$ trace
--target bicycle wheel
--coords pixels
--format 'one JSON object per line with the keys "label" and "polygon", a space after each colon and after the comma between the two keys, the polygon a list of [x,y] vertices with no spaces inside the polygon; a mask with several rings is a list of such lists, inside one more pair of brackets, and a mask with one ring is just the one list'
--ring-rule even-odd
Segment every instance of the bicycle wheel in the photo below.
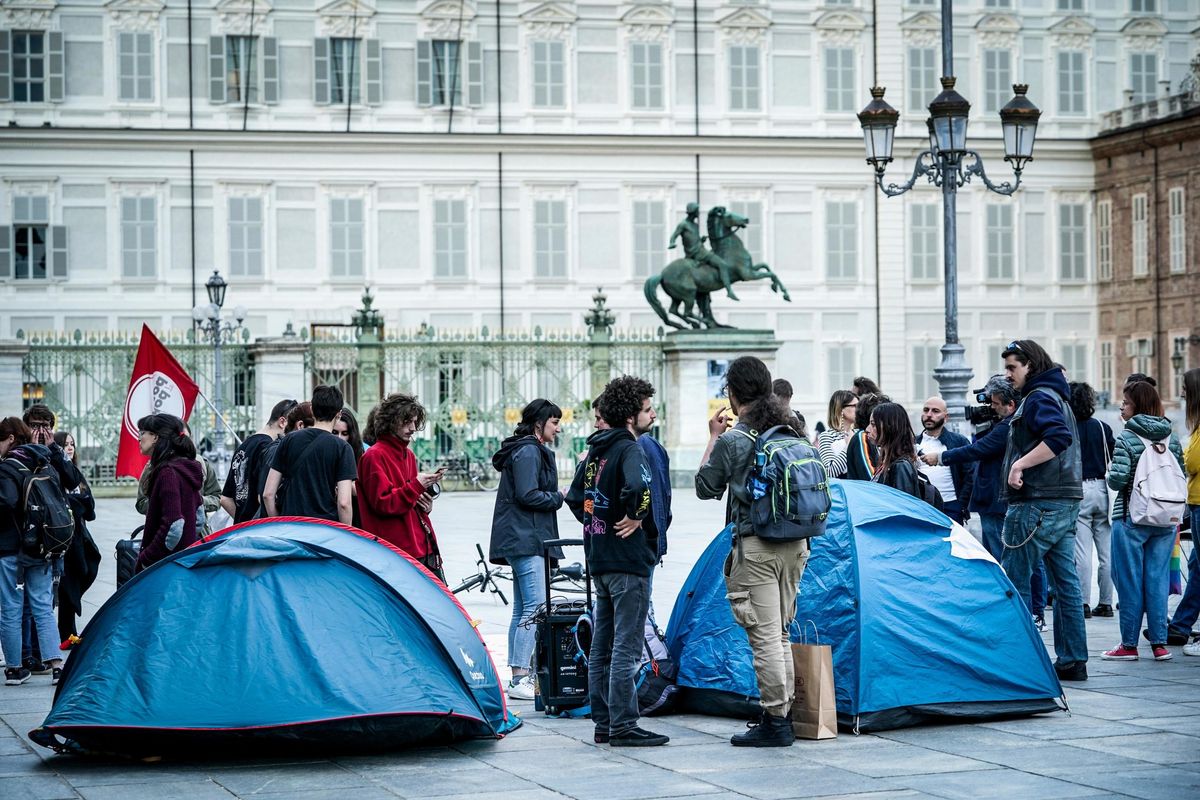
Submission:
{"label": "bicycle wheel", "polygon": [[497,490],[499,485],[500,475],[490,464],[485,465],[478,462],[472,462],[469,467],[469,478],[472,484],[476,489],[487,492],[492,492]]}

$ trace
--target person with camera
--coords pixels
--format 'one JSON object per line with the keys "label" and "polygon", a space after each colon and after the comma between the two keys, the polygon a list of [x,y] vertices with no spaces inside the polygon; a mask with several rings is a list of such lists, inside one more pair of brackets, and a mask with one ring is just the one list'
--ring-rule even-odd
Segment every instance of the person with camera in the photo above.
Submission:
{"label": "person with camera", "polygon": [[[358,483],[358,500],[363,529],[389,542],[419,562],[445,584],[439,545],[429,517],[445,471],[444,467],[432,472],[421,472],[411,445],[415,433],[424,428],[427,412],[414,395],[394,392],[380,403],[373,423],[377,441],[361,455]],[[350,445],[340,442],[349,453]]]}
{"label": "person with camera", "polygon": [[973,471],[964,464],[946,465],[931,462],[925,457],[931,455],[935,456],[949,449],[965,447],[970,443],[965,436],[946,428],[947,408],[945,401],[936,395],[925,400],[921,414],[922,432],[916,437],[916,452],[921,461],[920,470],[939,491],[943,499],[943,511],[956,522],[964,524],[969,514],[968,504],[972,493]]}
{"label": "person with camera", "polygon": [[1009,502],[1001,541],[1004,548],[1002,566],[1030,610],[1030,577],[1039,560],[1045,564],[1048,581],[1055,593],[1053,634],[1057,660],[1054,666],[1060,680],[1087,681],[1087,644],[1079,582],[1074,560],[1076,520],[1083,495],[1081,454],[1074,415],[1069,404],[1070,392],[1065,376],[1042,347],[1031,340],[1013,340],[1003,352],[1006,375],[1023,398],[1012,415],[1004,462],[1005,483],[1003,490]]}

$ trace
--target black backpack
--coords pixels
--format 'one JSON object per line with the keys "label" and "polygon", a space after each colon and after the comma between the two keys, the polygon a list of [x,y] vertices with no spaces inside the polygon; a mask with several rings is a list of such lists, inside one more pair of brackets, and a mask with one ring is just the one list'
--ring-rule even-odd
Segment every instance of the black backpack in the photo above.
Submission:
{"label": "black backpack", "polygon": [[755,463],[748,476],[746,488],[751,497],[750,516],[755,535],[765,541],[780,542],[804,539],[824,534],[831,503],[827,473],[818,453],[810,444],[796,435],[788,426],[775,426],[762,433],[739,431],[755,441]]}
{"label": "black backpack", "polygon": [[45,459],[39,458],[32,468],[17,459],[8,459],[3,463],[14,471],[20,490],[20,498],[16,516],[20,538],[20,546],[22,554],[35,558],[48,560],[63,556],[70,546],[74,533],[74,517],[53,466]]}

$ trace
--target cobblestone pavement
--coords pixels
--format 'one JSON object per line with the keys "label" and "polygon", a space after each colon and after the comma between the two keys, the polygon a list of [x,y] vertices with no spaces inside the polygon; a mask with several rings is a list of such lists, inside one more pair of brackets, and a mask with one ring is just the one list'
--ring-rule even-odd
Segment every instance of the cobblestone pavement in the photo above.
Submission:
{"label": "cobblestone pavement", "polygon": [[[590,744],[590,721],[549,719],[533,711],[532,703],[515,703],[527,724],[503,740],[384,755],[185,763],[103,762],[61,757],[29,743],[25,734],[43,720],[53,697],[48,677],[36,677],[22,687],[0,687],[0,799],[156,800],[249,797],[350,800],[413,798],[513,800],[638,800],[678,797],[776,799],[808,797],[919,798],[1072,798],[1124,796],[1160,799],[1200,797],[1200,658],[1183,658],[1178,647],[1174,661],[1102,662],[1098,654],[1118,642],[1115,619],[1089,620],[1090,681],[1066,686],[1072,713],[982,724],[920,727],[820,742],[800,742],[788,749],[734,750],[726,739],[743,728],[736,720],[681,715],[645,721],[646,727],[671,735],[669,746],[624,752]],[[678,491],[668,557],[654,584],[662,622],[694,561],[714,533],[723,509],[719,503],[701,503]],[[465,494],[443,496],[433,514],[452,581],[474,573],[474,542],[487,543],[493,495]],[[139,523],[130,500],[102,500],[92,529],[105,557],[100,579],[87,598],[89,615],[114,590],[113,543]],[[460,595],[490,644],[497,664],[504,668],[508,609],[491,595]],[[578,528],[565,512],[560,519],[562,534],[574,537]]]}

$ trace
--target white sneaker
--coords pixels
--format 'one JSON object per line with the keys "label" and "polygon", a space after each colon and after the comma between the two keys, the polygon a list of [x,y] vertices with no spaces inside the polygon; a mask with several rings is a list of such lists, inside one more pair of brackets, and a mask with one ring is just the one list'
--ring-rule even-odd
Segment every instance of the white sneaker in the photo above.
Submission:
{"label": "white sneaker", "polygon": [[516,700],[533,701],[536,693],[534,679],[532,675],[525,675],[518,679],[514,682],[510,682],[507,692],[508,698]]}
{"label": "white sneaker", "polygon": [[1200,657],[1200,636],[1191,640],[1188,644],[1184,645],[1182,649],[1183,655]]}

